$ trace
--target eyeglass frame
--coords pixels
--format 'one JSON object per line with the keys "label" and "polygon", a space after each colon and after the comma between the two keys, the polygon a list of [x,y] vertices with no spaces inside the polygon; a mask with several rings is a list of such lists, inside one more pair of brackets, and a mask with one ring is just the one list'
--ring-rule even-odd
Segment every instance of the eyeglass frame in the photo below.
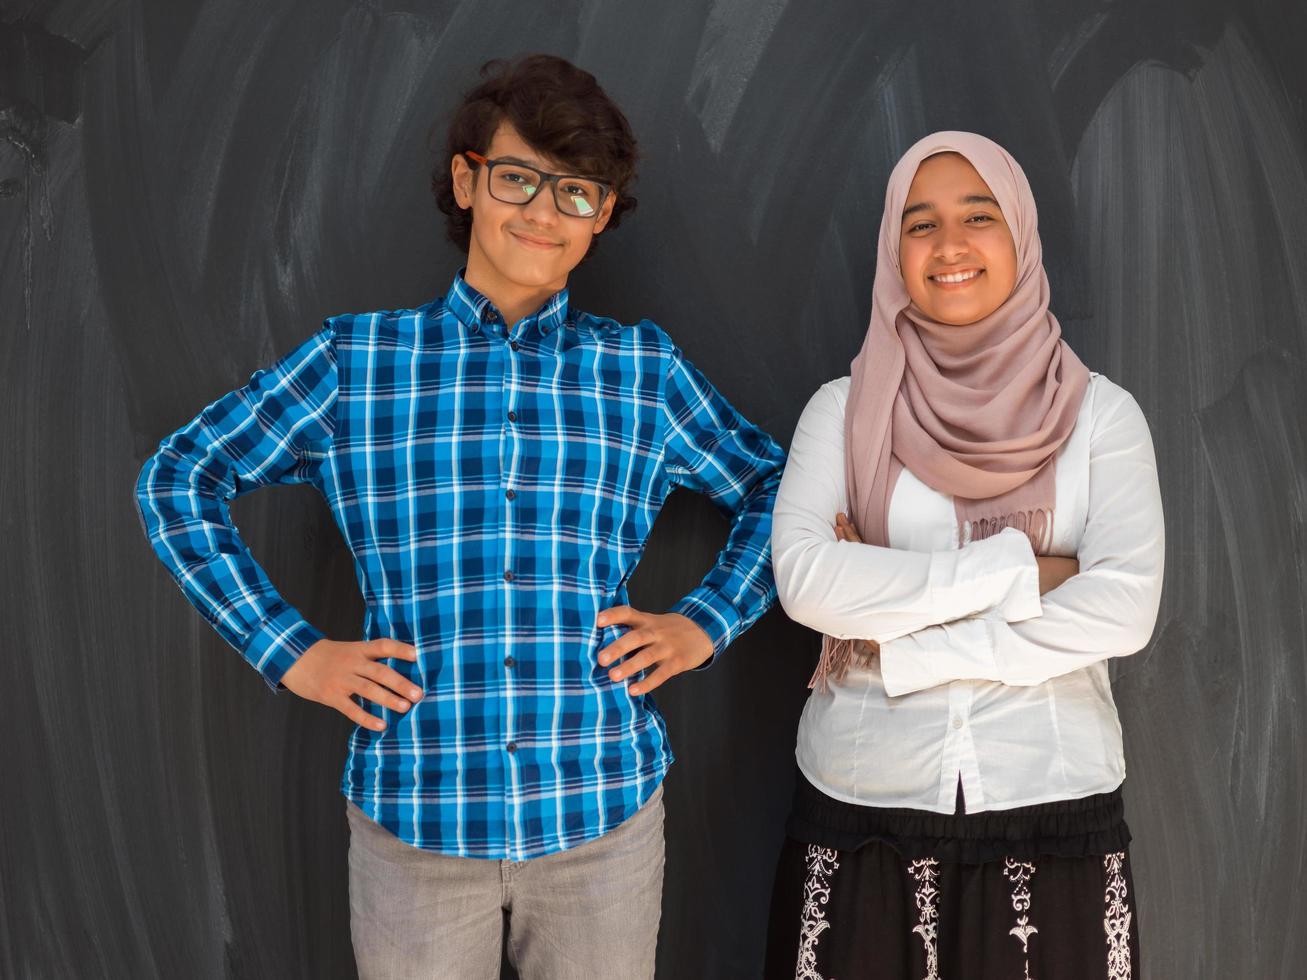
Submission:
{"label": "eyeglass frame", "polygon": [[[500,158],[490,159],[475,151],[464,151],[463,155],[479,165],[486,166],[488,182],[494,166],[501,165],[513,166],[528,170],[540,176],[542,186],[552,182],[555,208],[561,215],[588,220],[592,220],[597,217],[609,195],[614,192],[614,187],[609,183],[586,175],[571,173],[551,173],[514,159]],[[559,181],[567,178],[581,179],[596,184],[601,188],[601,196],[594,214],[589,216],[569,213],[559,206]],[[536,199],[534,195],[524,201],[504,201],[494,195],[487,187],[488,192],[494,200],[518,206],[526,206]]]}

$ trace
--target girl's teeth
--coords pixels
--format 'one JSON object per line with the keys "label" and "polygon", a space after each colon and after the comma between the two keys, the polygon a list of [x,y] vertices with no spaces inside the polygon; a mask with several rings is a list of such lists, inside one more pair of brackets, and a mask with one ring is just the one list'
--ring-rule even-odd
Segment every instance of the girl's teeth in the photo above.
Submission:
{"label": "girl's teeth", "polygon": [[966,281],[973,278],[979,274],[979,271],[974,272],[954,274],[938,274],[932,277],[938,281],[949,283],[958,283]]}

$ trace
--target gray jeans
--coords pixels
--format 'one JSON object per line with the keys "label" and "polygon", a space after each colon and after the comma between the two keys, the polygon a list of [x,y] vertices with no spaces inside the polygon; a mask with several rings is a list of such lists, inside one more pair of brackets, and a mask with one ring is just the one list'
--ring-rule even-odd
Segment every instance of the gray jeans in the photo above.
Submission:
{"label": "gray jeans", "polygon": [[663,785],[637,813],[601,837],[569,850],[522,861],[464,858],[425,851],[404,842],[367,817],[353,802],[345,801],[351,837],[348,856],[352,938],[360,980],[437,980],[498,980],[505,911],[508,915],[508,956],[523,980],[646,980],[653,977],[664,871]]}

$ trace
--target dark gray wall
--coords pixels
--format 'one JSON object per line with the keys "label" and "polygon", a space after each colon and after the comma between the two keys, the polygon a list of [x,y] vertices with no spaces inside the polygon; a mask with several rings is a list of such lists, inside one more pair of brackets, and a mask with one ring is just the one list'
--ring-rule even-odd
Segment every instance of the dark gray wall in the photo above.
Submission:
{"label": "dark gray wall", "polygon": [[[3,531],[3,746],[0,757],[0,975],[7,977],[350,977],[343,802],[336,789],[349,723],[323,707],[272,694],[186,603],[148,548],[133,510],[132,481],[159,439],[337,312],[420,304],[441,290],[459,263],[428,196],[426,136],[487,57],[540,48],[587,66],[627,110],[645,151],[638,210],[573,280],[577,304],[616,316],[656,318],[737,405],[786,444],[809,393],[846,370],[866,326],[884,178],[902,149],[933,128],[978,129],[1011,148],[1034,182],[1057,311],[1082,358],[1135,393],[1151,422],[1162,470],[1169,548],[1165,597],[1153,644],[1115,666],[1147,975],[1152,978],[1298,978],[1307,959],[1304,596],[1307,573],[1307,233],[1306,6],[1293,0],[943,3],[752,0],[556,2],[99,2],[0,6],[0,520]],[[746,978],[758,973],[768,890],[792,777],[792,744],[817,638],[773,611],[708,674],[673,682],[660,697],[679,756],[668,783],[668,858],[660,978]],[[256,493],[232,508],[247,541],[289,599],[335,638],[359,637],[362,609],[349,557],[320,498],[302,486]],[[661,518],[632,592],[653,607],[696,583],[721,542],[725,524],[704,500],[678,494]]]}

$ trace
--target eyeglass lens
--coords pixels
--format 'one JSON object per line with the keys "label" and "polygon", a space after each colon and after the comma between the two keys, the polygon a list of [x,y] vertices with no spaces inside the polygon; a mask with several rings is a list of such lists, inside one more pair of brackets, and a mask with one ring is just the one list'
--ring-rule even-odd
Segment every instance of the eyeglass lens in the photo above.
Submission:
{"label": "eyeglass lens", "polygon": [[[492,196],[505,203],[524,204],[530,201],[541,188],[541,176],[529,168],[503,163],[494,166],[490,180],[490,191]],[[603,189],[599,183],[578,177],[564,177],[553,181],[554,185],[555,204],[561,212],[578,217],[592,217],[596,212],[602,199]]]}

